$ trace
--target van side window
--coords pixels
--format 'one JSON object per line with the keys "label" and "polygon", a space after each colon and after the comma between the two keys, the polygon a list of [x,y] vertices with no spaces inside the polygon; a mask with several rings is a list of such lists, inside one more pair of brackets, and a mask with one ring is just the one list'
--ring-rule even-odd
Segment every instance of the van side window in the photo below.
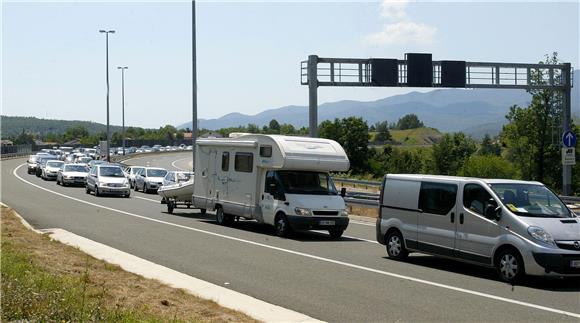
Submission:
{"label": "van side window", "polygon": [[229,169],[229,156],[230,156],[229,152],[223,152],[222,154],[221,167],[222,171],[228,171]]}
{"label": "van side window", "polygon": [[482,187],[476,184],[467,184],[464,186],[463,199],[463,204],[465,208],[470,210],[478,214],[483,215],[486,208],[492,198],[490,194]]}
{"label": "van side window", "polygon": [[253,155],[252,153],[248,153],[240,152],[241,153],[236,153],[235,158],[235,171],[240,172],[246,172],[251,173],[253,168]]}
{"label": "van side window", "polygon": [[447,215],[451,209],[456,205],[457,185],[453,184],[425,182],[422,182],[421,185],[419,197],[419,207],[424,213],[428,213],[442,215]]}
{"label": "van side window", "polygon": [[272,146],[260,146],[260,157],[271,157],[272,155]]}

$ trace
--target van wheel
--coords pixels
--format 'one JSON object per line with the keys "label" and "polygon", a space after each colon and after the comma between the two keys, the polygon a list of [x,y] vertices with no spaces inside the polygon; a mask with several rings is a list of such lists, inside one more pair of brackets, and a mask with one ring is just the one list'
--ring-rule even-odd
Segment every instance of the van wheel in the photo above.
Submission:
{"label": "van wheel", "polygon": [[330,229],[329,232],[331,238],[335,239],[339,239],[342,235],[344,232],[344,230],[342,229]]}
{"label": "van wheel", "polygon": [[95,186],[94,195],[97,197],[101,196],[100,195],[99,191],[97,186]]}
{"label": "van wheel", "polygon": [[225,215],[222,207],[218,207],[216,211],[216,220],[217,224],[221,225],[225,225],[226,220],[225,219]]}
{"label": "van wheel", "polygon": [[85,187],[85,190],[86,194],[90,194],[90,190],[87,184]]}
{"label": "van wheel", "polygon": [[291,229],[288,222],[286,218],[287,217],[282,214],[280,214],[276,216],[275,223],[275,232],[277,236],[282,237],[288,237],[291,231]]}
{"label": "van wheel", "polygon": [[521,256],[518,251],[513,248],[507,248],[499,253],[496,259],[496,267],[499,275],[502,280],[509,283],[514,283],[518,281],[523,277],[525,273],[523,260]]}
{"label": "van wheel", "polygon": [[389,258],[397,260],[401,260],[405,259],[408,255],[408,251],[405,247],[403,242],[403,238],[400,232],[396,230],[394,230],[388,234],[386,240],[386,250]]}

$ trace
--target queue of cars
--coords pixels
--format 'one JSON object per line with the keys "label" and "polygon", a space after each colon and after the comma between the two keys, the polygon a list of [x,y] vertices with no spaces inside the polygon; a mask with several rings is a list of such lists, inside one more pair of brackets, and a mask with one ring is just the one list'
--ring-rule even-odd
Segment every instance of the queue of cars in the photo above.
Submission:
{"label": "queue of cars", "polygon": [[[376,240],[385,247],[388,258],[401,261],[414,251],[496,269],[501,280],[512,283],[527,275],[580,276],[580,219],[550,190],[538,182],[444,176],[388,174],[383,178],[379,201],[379,216],[376,223]],[[195,164],[200,173],[200,178],[194,182],[191,205],[202,210],[215,210],[217,224],[231,225],[239,218],[251,219],[274,226],[277,235],[286,236],[293,230],[328,230],[332,238],[339,238],[350,222],[344,201],[345,191],[337,191],[328,170],[348,171],[349,162],[344,150],[335,141],[319,139],[315,140],[283,136],[245,135],[232,139],[207,139],[198,141],[198,145],[213,148],[198,152]],[[130,189],[156,192],[162,186],[169,186],[191,176],[189,172],[175,172],[156,167],[130,166],[122,169],[119,165],[105,164],[94,165],[86,177],[85,186],[87,193],[130,196]],[[40,154],[29,160],[28,168],[40,173],[44,179],[51,179],[55,168],[62,167],[56,174],[57,183],[65,178],[68,164],[55,162],[50,156]],[[167,195],[168,213],[176,205],[171,196]],[[69,174],[66,179],[70,180],[76,176]]]}

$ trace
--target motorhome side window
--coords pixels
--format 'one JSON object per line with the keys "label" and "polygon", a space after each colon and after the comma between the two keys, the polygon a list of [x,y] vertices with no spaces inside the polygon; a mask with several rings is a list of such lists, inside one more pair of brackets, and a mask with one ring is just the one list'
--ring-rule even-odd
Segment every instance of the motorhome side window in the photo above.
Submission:
{"label": "motorhome side window", "polygon": [[457,185],[453,184],[426,182],[422,182],[421,185],[419,197],[419,208],[425,213],[443,215],[447,215],[454,206],[456,201],[457,189]]}
{"label": "motorhome side window", "polygon": [[246,172],[251,173],[253,168],[253,154],[251,153],[244,153],[240,152],[242,153],[236,153],[235,158],[235,171],[240,172]]}
{"label": "motorhome side window", "polygon": [[272,146],[261,146],[260,149],[260,157],[271,157],[272,155]]}
{"label": "motorhome side window", "polygon": [[229,156],[230,156],[229,152],[223,152],[222,154],[221,167],[222,171],[228,171],[229,169]]}
{"label": "motorhome side window", "polygon": [[468,184],[464,186],[463,200],[463,204],[465,208],[470,210],[483,216],[486,208],[492,198],[490,194],[481,186],[476,184]]}

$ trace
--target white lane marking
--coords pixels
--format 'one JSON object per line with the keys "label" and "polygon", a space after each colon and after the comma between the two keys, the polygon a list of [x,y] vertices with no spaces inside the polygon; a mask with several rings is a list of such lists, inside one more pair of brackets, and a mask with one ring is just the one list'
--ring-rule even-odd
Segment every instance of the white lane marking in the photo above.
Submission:
{"label": "white lane marking", "polygon": [[375,226],[377,225],[369,223],[365,222],[358,221],[354,220],[350,220],[349,222],[355,224],[367,226],[373,227],[377,227]]}
{"label": "white lane marking", "polygon": [[576,318],[580,318],[580,314],[526,302],[462,288],[412,277],[376,269],[323,257],[273,246],[261,243],[225,235],[213,232],[159,220],[136,214],[101,205],[65,195],[30,182],[24,179],[17,174],[17,170],[27,164],[22,164],[14,169],[13,175],[22,181],[43,190],[65,198],[96,207],[123,214],[145,220],[188,230],[213,236],[257,246],[281,252],[330,263],[382,275],[406,280],[422,284],[482,297],[485,298],[508,303],[568,316]]}
{"label": "white lane marking", "polygon": [[160,202],[160,200],[158,200],[147,198],[142,197],[133,195],[133,197],[140,199],[149,201],[154,202],[159,204]]}
{"label": "white lane marking", "polygon": [[[351,236],[343,235],[342,237],[349,239],[352,239],[360,241],[367,242],[375,244],[378,244],[378,242],[373,240],[370,240],[362,238]],[[328,234],[328,231],[316,230],[311,230],[311,232],[314,232],[324,234]]]}
{"label": "white lane marking", "polygon": [[191,159],[188,157],[186,158],[184,158],[178,159],[172,162],[171,165],[172,166],[177,169],[180,170],[185,171],[189,169],[184,169],[175,165],[176,162],[184,160]]}

